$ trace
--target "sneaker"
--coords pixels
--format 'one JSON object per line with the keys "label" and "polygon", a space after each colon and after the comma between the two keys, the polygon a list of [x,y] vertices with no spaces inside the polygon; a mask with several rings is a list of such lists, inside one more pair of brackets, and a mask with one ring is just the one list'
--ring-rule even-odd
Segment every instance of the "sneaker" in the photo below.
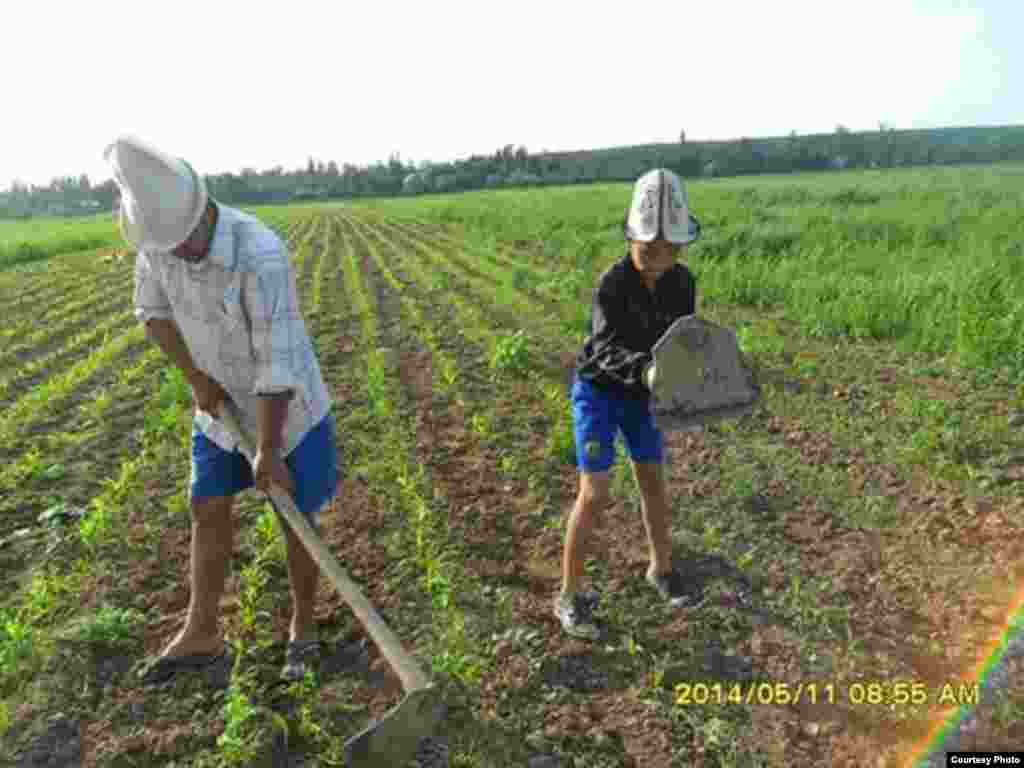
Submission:
{"label": "sneaker", "polygon": [[699,598],[699,590],[687,582],[684,576],[677,568],[674,568],[666,574],[657,574],[649,570],[646,577],[647,582],[656,589],[662,598],[667,601],[672,608],[695,605]]}
{"label": "sneaker", "polygon": [[576,638],[590,640],[597,640],[601,633],[593,618],[593,611],[598,602],[597,595],[593,593],[577,593],[570,596],[559,593],[555,601],[554,612],[566,633]]}
{"label": "sneaker", "polygon": [[307,671],[319,661],[323,650],[323,643],[319,640],[309,640],[301,642],[289,642],[286,647],[286,653],[285,662],[280,675],[281,680],[287,682],[295,682],[303,679]]}

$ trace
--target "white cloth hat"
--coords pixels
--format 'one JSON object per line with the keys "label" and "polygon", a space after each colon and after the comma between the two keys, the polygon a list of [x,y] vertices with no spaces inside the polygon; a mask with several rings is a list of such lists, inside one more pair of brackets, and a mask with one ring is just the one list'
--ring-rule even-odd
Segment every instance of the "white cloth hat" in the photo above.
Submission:
{"label": "white cloth hat", "polygon": [[625,235],[627,239],[642,242],[650,242],[660,237],[672,243],[683,244],[694,242],[700,235],[700,223],[690,215],[685,187],[677,175],[670,170],[656,169],[643,175],[635,184],[633,198],[625,223]]}
{"label": "white cloth hat", "polygon": [[133,137],[123,135],[105,149],[104,158],[111,166],[115,182],[121,191],[120,224],[123,236],[139,250],[170,251],[186,240],[198,224],[206,208],[208,198],[205,183],[185,161],[169,156]]}

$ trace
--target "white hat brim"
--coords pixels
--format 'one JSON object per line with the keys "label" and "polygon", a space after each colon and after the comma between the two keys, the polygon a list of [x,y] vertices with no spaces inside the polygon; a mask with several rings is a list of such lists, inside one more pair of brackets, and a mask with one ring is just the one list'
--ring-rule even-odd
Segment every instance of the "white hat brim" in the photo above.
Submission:
{"label": "white hat brim", "polygon": [[[689,244],[699,239],[701,230],[699,222],[694,216],[688,215],[688,225],[685,229],[681,228],[666,229],[662,230],[666,240],[674,244],[683,245]],[[651,242],[657,239],[657,231],[639,232],[627,224],[626,233],[627,239],[638,242]]]}
{"label": "white hat brim", "polygon": [[[136,144],[145,148],[153,154],[159,156],[169,165],[175,168],[180,175],[188,175],[192,183],[193,194],[192,207],[186,220],[186,227],[172,240],[160,240],[147,235],[143,223],[135,219],[131,214],[138,209],[137,201],[133,198],[131,189],[121,185],[121,204],[119,208],[119,220],[121,232],[125,239],[138,250],[153,251],[171,251],[187,240],[199,223],[207,206],[209,198],[205,183],[202,177],[184,160],[167,156],[137,140],[133,140]],[[104,158],[109,161],[114,145],[112,144],[104,153]]]}

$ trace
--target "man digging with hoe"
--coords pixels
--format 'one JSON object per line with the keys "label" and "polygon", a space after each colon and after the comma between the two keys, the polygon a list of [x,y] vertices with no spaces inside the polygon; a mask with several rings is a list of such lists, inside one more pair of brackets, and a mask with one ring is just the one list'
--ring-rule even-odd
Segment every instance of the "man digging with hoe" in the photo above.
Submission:
{"label": "man digging with hoe", "polygon": [[316,530],[317,515],[336,493],[339,470],[329,396],[299,310],[298,297],[285,246],[275,234],[250,215],[209,200],[202,179],[186,164],[131,138],[121,138],[105,151],[122,195],[121,232],[137,248],[135,310],[151,337],[190,381],[197,410],[193,423],[191,501],[192,526],[191,597],[186,624],[142,678],[144,683],[163,683],[185,669],[202,669],[225,658],[218,610],[232,551],[231,511],[235,494],[254,486],[267,494],[285,529],[293,612],[282,677],[286,682],[303,678],[309,658],[319,650],[312,608],[321,571],[331,580],[402,682],[405,696],[394,708],[345,743],[345,760],[350,768],[403,765],[435,728],[445,711],[440,693],[327,548]]}
{"label": "man digging with hoe", "polygon": [[[186,163],[132,138],[122,137],[103,153],[121,193],[120,227],[136,251],[134,310],[149,336],[190,382],[196,409],[192,430],[190,603],[185,624],[143,676],[143,683],[163,683],[182,670],[196,670],[226,659],[219,612],[233,547],[232,510],[236,494],[252,487],[268,492],[272,484],[289,492],[299,510],[315,528],[318,512],[334,497],[339,477],[330,399],[300,312],[296,287],[284,244],[274,232],[251,216],[209,198],[202,178]],[[320,650],[313,615],[319,568],[290,526],[284,525],[293,611],[282,677],[287,680],[301,679],[310,656]],[[217,418],[230,401],[245,431],[257,437],[252,465],[238,449],[238,438]]]}

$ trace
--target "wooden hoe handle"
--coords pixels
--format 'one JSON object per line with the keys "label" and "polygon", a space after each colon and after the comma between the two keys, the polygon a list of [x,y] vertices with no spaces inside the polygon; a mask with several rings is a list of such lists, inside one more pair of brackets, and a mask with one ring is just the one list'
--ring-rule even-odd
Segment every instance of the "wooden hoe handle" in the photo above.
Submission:
{"label": "wooden hoe handle", "polygon": [[[374,608],[327,547],[305,517],[296,507],[289,493],[274,484],[269,493],[273,505],[295,532],[321,570],[331,581],[364,626],[381,652],[401,681],[406,693],[429,687],[430,681],[415,660],[404,648],[400,640],[381,618]],[[256,452],[252,439],[244,430],[236,414],[234,402],[222,401],[218,418],[237,438],[251,464],[254,460]]]}

